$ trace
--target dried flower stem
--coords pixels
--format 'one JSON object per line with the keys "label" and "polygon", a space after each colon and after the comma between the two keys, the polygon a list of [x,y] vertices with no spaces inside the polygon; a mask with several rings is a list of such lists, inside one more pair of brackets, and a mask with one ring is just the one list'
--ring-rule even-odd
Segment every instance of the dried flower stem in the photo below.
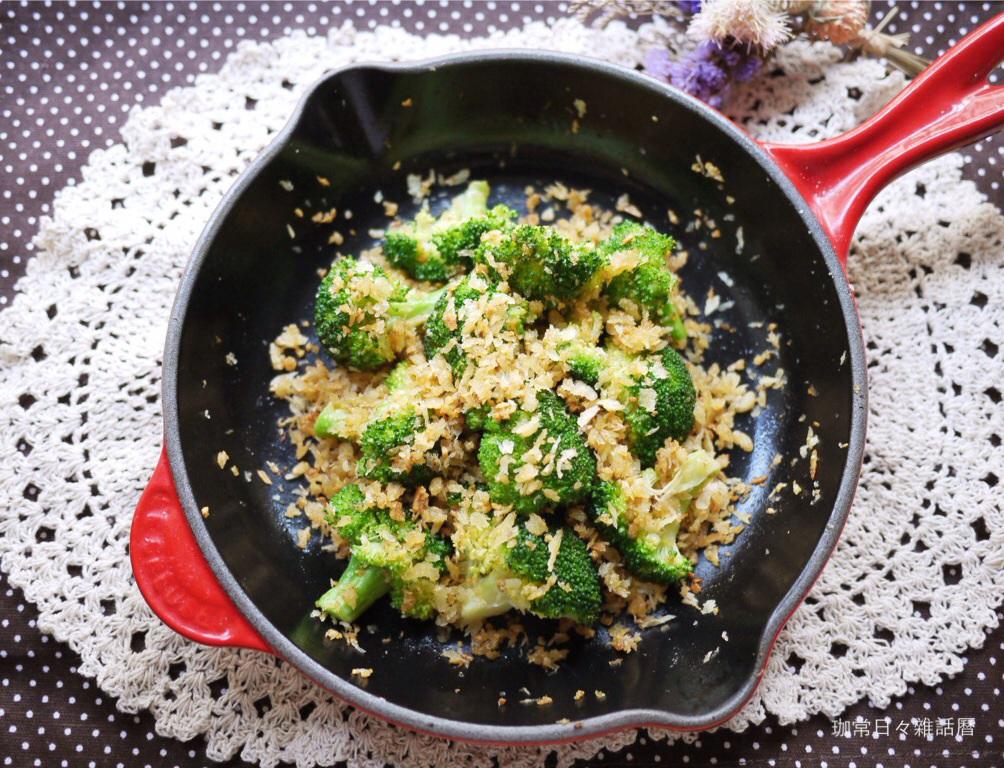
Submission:
{"label": "dried flower stem", "polygon": [[855,41],[850,41],[850,45],[869,55],[883,58],[912,78],[916,76],[930,65],[930,61],[906,49],[909,39],[907,32],[893,35],[886,34],[883,30],[899,13],[898,7],[894,6],[883,18],[875,28],[866,27]]}

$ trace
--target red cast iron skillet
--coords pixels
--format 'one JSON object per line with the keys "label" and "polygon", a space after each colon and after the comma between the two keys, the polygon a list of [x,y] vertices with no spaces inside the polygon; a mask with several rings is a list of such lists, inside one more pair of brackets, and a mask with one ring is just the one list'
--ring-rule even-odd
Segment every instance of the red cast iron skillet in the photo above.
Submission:
{"label": "red cast iron skillet", "polygon": [[[546,743],[639,726],[702,730],[730,718],[754,692],[775,637],[824,566],[847,516],[864,454],[866,371],[859,320],[842,266],[857,220],[877,189],[918,162],[987,135],[1004,122],[1004,89],[986,83],[1004,50],[1004,15],[964,39],[865,125],[835,139],[799,146],[759,145],[719,113],[646,76],[601,62],[548,52],[475,53],[412,64],[357,65],[331,73],[310,89],[283,132],[237,181],[207,224],[182,281],[171,318],[164,360],[165,453],[136,511],[130,550],[137,583],[154,611],[173,629],[198,642],[256,649],[277,655],[341,698],[375,715],[412,729],[464,740],[498,743]],[[753,520],[716,566],[701,560],[702,599],[715,599],[721,612],[704,614],[669,601],[676,620],[645,632],[640,648],[615,667],[603,637],[577,643],[559,672],[549,675],[512,652],[459,671],[440,655],[446,646],[429,623],[404,620],[382,605],[365,618],[378,630],[360,633],[365,655],[323,638],[325,627],[309,617],[314,601],[342,566],[314,540],[304,551],[296,545],[296,527],[282,515],[295,484],[248,482],[216,467],[217,451],[226,450],[242,471],[292,463],[292,451],[275,426],[286,407],[269,396],[269,342],[285,324],[310,317],[318,273],[333,257],[327,228],[308,223],[310,213],[336,206],[342,230],[356,229],[339,250],[349,254],[372,243],[367,231],[388,221],[373,194],[405,202],[405,174],[433,169],[445,174],[464,168],[491,181],[497,199],[519,204],[525,184],[557,179],[593,190],[593,200],[610,205],[626,191],[654,225],[666,227],[669,207],[685,222],[698,207],[720,227],[721,237],[673,229],[693,255],[683,272],[684,286],[701,301],[711,286],[731,308],[715,315],[730,326],[717,328],[706,361],[727,364],[765,349],[765,324],[776,322],[785,341],[765,372],[783,367],[789,384],[769,395],[767,407],[739,424],[754,438],[755,451],[733,455],[732,475],[769,478],[739,505]],[[818,502],[810,503],[808,464],[796,458],[811,422],[819,439]],[[722,169],[725,188],[690,169],[697,155]],[[766,497],[775,484],[797,481],[806,491]],[[525,696],[552,696],[550,706],[519,706]],[[587,105],[577,133],[571,129],[577,98]],[[350,676],[356,666],[376,670],[366,683]],[[580,703],[572,699],[579,688],[591,693]]]}

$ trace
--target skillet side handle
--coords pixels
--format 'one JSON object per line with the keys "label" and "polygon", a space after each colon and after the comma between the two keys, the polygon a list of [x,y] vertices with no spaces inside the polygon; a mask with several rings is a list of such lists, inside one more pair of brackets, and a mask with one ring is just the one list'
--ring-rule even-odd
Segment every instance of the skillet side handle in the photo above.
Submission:
{"label": "skillet side handle", "polygon": [[1004,86],[992,86],[986,79],[1004,57],[1004,12],[971,33],[946,52],[874,116],[855,129],[831,139],[807,145],[763,145],[806,198],[825,227],[842,262],[846,260],[852,236],[862,214],[878,191],[898,176],[929,159],[978,140],[1004,126]]}
{"label": "skillet side handle", "polygon": [[156,615],[173,630],[190,639],[207,645],[240,647],[274,653],[239,611],[219,583],[205,559],[191,530],[177,495],[166,452],[162,451],[157,467],[135,510],[130,535],[130,555],[135,578],[142,595]]}

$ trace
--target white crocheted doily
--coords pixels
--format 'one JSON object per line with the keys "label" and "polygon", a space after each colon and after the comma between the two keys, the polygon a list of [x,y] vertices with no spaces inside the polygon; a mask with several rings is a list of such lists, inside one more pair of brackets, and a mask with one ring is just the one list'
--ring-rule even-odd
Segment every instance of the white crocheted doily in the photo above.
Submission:
{"label": "white crocheted doily", "polygon": [[[600,32],[564,20],[551,29],[539,24],[488,39],[420,38],[387,27],[361,34],[346,26],[323,38],[296,35],[268,44],[242,44],[219,73],[168,94],[160,106],[135,111],[122,131],[124,143],[93,154],[79,184],[64,189],[36,239],[38,251],[11,307],[0,314],[0,549],[3,569],[40,611],[38,627],[70,645],[82,657],[81,673],[95,678],[124,711],[152,710],[159,733],[182,739],[205,735],[210,758],[242,757],[269,767],[284,759],[303,767],[346,760],[353,765],[491,765],[493,750],[452,744],[395,729],[333,700],[290,667],[253,652],[204,648],[180,638],[153,617],[134,585],[126,550],[131,514],[161,448],[160,363],[169,305],[195,239],[226,188],[284,122],[303,88],[328,69],[355,60],[376,60],[393,50],[410,59],[487,46],[558,48],[634,66],[667,29],[657,23],[634,32],[616,24]],[[959,174],[964,160],[957,154],[939,159],[896,183],[871,207],[860,228],[850,266],[870,351],[871,403],[867,461],[853,512],[837,551],[811,594],[783,631],[759,691],[729,726],[740,730],[772,713],[787,723],[821,711],[833,715],[864,696],[880,707],[915,681],[930,684],[961,669],[966,648],[981,645],[1004,593],[1004,517],[999,502],[1004,474],[1004,410],[1000,407],[1004,337],[1004,216]],[[842,63],[830,47],[792,44],[776,60],[788,76],[755,81],[735,99],[734,113],[757,136],[794,141],[831,135],[853,126],[897,92],[903,81],[872,60]],[[560,764],[634,741],[630,733],[555,749]],[[497,753],[503,766],[539,765],[548,749],[526,748]],[[272,707],[260,715],[253,703],[267,695]],[[258,100],[254,114],[245,111],[246,96]],[[151,177],[142,173],[145,160],[157,164]],[[174,136],[186,137],[187,145],[171,148]]]}

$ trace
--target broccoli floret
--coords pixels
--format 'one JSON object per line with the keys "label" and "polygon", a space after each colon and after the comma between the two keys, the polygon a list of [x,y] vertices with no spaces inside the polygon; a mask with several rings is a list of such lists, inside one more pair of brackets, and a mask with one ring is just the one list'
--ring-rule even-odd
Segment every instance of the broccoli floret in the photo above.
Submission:
{"label": "broccoli floret", "polygon": [[412,364],[406,361],[397,364],[383,382],[388,394],[373,411],[363,426],[358,427],[359,419],[352,420],[348,408],[330,402],[318,416],[313,427],[317,437],[332,437],[357,443],[360,447],[360,458],[356,468],[359,476],[385,483],[394,482],[409,486],[427,483],[436,474],[426,461],[418,461],[406,471],[393,467],[395,457],[403,447],[413,444],[416,436],[425,428],[424,419],[415,412],[414,404],[419,398],[412,375]]}
{"label": "broccoli floret", "polygon": [[516,216],[516,212],[504,205],[497,205],[487,211],[482,212],[460,223],[433,234],[432,242],[441,257],[449,263],[462,264],[466,269],[470,268],[472,257],[485,233],[494,230],[503,230],[509,227]]}
{"label": "broccoli floret", "polygon": [[516,213],[503,204],[487,210],[489,187],[486,181],[473,181],[465,191],[453,199],[450,206],[436,219],[426,210],[419,211],[411,225],[389,232],[385,237],[383,251],[390,263],[406,272],[415,279],[436,282],[443,282],[460,273],[469,269],[472,255],[485,231],[508,227]]}
{"label": "broccoli floret", "polygon": [[[356,443],[360,441],[365,424],[359,427],[359,419],[352,419],[353,414],[350,408],[342,404],[331,402],[323,408],[314,423],[314,435],[323,438],[336,438]],[[392,395],[413,385],[410,376],[411,367],[409,362],[401,362],[394,367],[384,381],[387,392]],[[394,412],[394,407],[398,400],[406,400],[413,395],[406,392],[403,397],[392,397],[385,400],[371,415],[371,420]]]}
{"label": "broccoli floret", "polygon": [[[667,348],[658,353],[637,357],[629,356],[617,349],[603,349],[586,344],[570,343],[562,352],[570,376],[594,386],[601,384],[607,394],[620,401],[624,407],[623,416],[628,427],[627,438],[630,449],[646,468],[654,466],[657,452],[669,437],[681,443],[693,430],[696,390],[684,360],[673,348]],[[638,360],[643,364],[639,372]]]}
{"label": "broccoli floret", "polygon": [[357,468],[359,475],[364,478],[376,480],[384,484],[393,482],[405,485],[416,485],[428,482],[434,476],[431,468],[425,464],[416,464],[406,471],[395,469],[392,465],[392,460],[402,447],[413,444],[416,434],[424,429],[424,420],[410,408],[403,412],[369,422],[363,431],[360,443],[360,457]]}
{"label": "broccoli floret", "polygon": [[[595,456],[580,431],[576,420],[568,411],[563,401],[555,393],[547,391],[537,394],[538,407],[534,413],[519,411],[503,423],[490,419],[486,424],[478,455],[482,475],[487,483],[491,499],[497,504],[511,506],[518,513],[527,514],[562,505],[573,504],[588,497],[596,476]],[[516,480],[520,472],[531,456],[538,471],[532,478]],[[529,433],[524,426],[532,420],[537,420],[538,427]],[[540,440],[543,430],[547,436]]]}
{"label": "broccoli floret", "polygon": [[696,390],[683,358],[673,348],[666,348],[662,352],[641,357],[645,371],[639,375],[633,359],[618,350],[606,350],[605,355],[609,366],[603,377],[606,390],[624,405],[623,415],[628,427],[628,444],[632,452],[646,468],[653,466],[658,451],[668,438],[683,442],[693,428]]}
{"label": "broccoli floret", "polygon": [[491,406],[486,404],[469,410],[465,414],[465,420],[467,428],[472,431],[479,432],[484,431],[486,425],[490,418],[491,410]]}
{"label": "broccoli floret", "polygon": [[676,246],[675,239],[652,228],[633,222],[625,222],[616,226],[609,237],[601,244],[599,251],[607,258],[618,251],[629,250],[635,251],[639,258],[639,264],[633,268],[617,275],[605,286],[604,293],[612,306],[620,306],[621,300],[627,300],[648,311],[654,322],[670,327],[675,341],[681,343],[687,339],[681,314],[673,300],[680,280],[667,266],[666,259]]}
{"label": "broccoli floret", "polygon": [[[461,592],[461,619],[464,624],[476,624],[492,616],[500,615],[514,609],[550,619],[567,618],[582,624],[592,624],[598,617],[603,599],[599,576],[585,543],[570,529],[562,527],[543,535],[532,534],[520,523],[514,539],[500,545],[489,545],[487,550],[476,554],[477,560],[468,563],[468,580]],[[482,539],[496,541],[494,526],[483,532]],[[551,569],[552,549],[555,545],[558,550]]]}
{"label": "broccoli floret", "polygon": [[592,386],[596,386],[603,370],[609,365],[604,350],[595,345],[603,332],[604,318],[599,312],[591,311],[558,330],[559,338],[563,339],[558,348],[561,358],[565,364],[569,376]]}
{"label": "broccoli floret", "polygon": [[416,436],[425,428],[425,420],[415,412],[414,403],[417,399],[411,374],[412,368],[408,362],[398,364],[385,381],[389,396],[376,410],[362,431],[360,442],[360,457],[357,467],[358,475],[384,483],[394,482],[409,486],[427,483],[434,475],[432,468],[425,463],[416,463],[405,471],[393,467],[393,460],[403,447],[413,444]]}
{"label": "broccoli floret", "polygon": [[595,387],[599,380],[602,369],[607,364],[603,350],[592,346],[575,344],[569,347],[565,352],[569,376]]}
{"label": "broccoli floret", "polygon": [[589,244],[573,244],[549,227],[544,226],[520,225],[498,235],[484,238],[474,256],[475,261],[486,265],[493,279],[506,279],[513,290],[527,298],[551,302],[572,299],[578,296],[604,263],[604,258],[600,251]]}
{"label": "broccoli floret", "polygon": [[410,290],[399,280],[377,265],[343,256],[335,261],[320,285],[315,299],[315,323],[321,343],[336,361],[358,370],[372,370],[393,361],[398,351],[392,342],[392,333],[396,323],[420,323],[429,313],[439,297],[439,292],[426,293],[415,289]]}
{"label": "broccoli floret", "polygon": [[351,557],[341,579],[316,602],[319,609],[340,620],[353,622],[384,594],[390,592],[393,605],[406,616],[429,618],[434,612],[435,587],[451,553],[451,545],[447,540],[430,532],[422,535],[414,521],[395,521],[386,510],[365,506],[365,496],[356,485],[347,485],[332,497],[326,514],[327,522],[349,545]]}
{"label": "broccoli floret", "polygon": [[[497,288],[480,275],[473,272],[452,285],[447,286],[425,324],[424,349],[426,358],[430,360],[442,351],[457,381],[463,376],[468,361],[461,345],[464,333],[465,315],[462,308],[469,302],[476,301],[486,293],[493,294],[497,292]],[[514,297],[508,311],[507,325],[511,330],[521,333],[530,316],[526,302]],[[449,313],[451,322],[446,322]]]}
{"label": "broccoli floret", "polygon": [[661,354],[649,356],[647,372],[633,381],[619,396],[625,406],[625,417],[628,427],[629,446],[645,467],[654,465],[657,452],[669,437],[682,442],[693,429],[696,390],[683,358],[673,348],[666,348]]}
{"label": "broccoli floret", "polygon": [[[657,502],[665,507],[668,519],[658,531],[632,530],[633,515],[622,485],[606,481],[599,483],[593,493],[589,514],[599,531],[621,554],[627,570],[643,580],[668,584],[677,582],[692,572],[693,564],[678,550],[677,539],[680,524],[691,503],[705,483],[718,474],[720,468],[712,456],[703,451],[695,451],[689,455],[669,484],[655,491]],[[646,470],[645,474],[653,483],[656,475],[653,470]]]}

